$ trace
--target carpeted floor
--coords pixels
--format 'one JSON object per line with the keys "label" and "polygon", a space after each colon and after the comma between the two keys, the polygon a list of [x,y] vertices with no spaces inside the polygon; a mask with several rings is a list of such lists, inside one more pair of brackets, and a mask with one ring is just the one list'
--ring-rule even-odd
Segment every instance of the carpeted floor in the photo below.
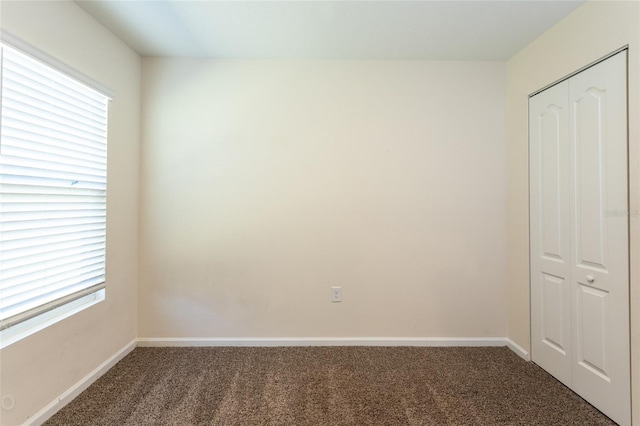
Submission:
{"label": "carpeted floor", "polygon": [[325,347],[283,348],[137,348],[72,402],[48,421],[47,425],[284,425],[609,425],[614,423],[538,367],[519,358],[506,348]]}

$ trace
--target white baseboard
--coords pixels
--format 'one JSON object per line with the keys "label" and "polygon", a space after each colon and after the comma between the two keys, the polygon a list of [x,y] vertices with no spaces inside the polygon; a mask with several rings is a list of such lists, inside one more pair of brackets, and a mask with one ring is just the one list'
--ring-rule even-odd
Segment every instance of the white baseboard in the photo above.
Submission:
{"label": "white baseboard", "polygon": [[508,346],[508,339],[499,337],[491,338],[385,338],[334,338],[330,337],[312,338],[170,338],[161,337],[157,338],[138,338],[138,346],[143,347],[211,347],[234,346],[263,347],[288,346],[429,346],[433,347],[476,346]]}
{"label": "white baseboard", "polygon": [[527,361],[531,361],[530,353],[510,339],[506,338],[507,346],[508,347],[519,356],[525,360]]}
{"label": "white baseboard", "polygon": [[41,425],[56,413],[80,394],[105,373],[128,354],[136,347],[137,343],[136,339],[134,339],[83,378],[62,394],[25,422],[22,426],[36,426]]}

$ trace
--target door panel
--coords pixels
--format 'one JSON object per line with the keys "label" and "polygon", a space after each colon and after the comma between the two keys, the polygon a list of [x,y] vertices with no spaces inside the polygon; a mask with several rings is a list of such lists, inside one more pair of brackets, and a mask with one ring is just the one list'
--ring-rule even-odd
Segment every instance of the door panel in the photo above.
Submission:
{"label": "door panel", "polygon": [[611,346],[610,337],[606,331],[609,327],[609,312],[610,306],[608,297],[609,293],[590,287],[579,285],[576,309],[577,321],[577,350],[576,357],[579,365],[607,382],[611,382],[610,375],[609,362],[610,354],[608,350]]}
{"label": "door panel", "polygon": [[557,85],[531,98],[529,108],[530,122],[531,226],[531,242],[532,356],[532,360],[548,371],[565,384],[571,385],[571,370],[570,261],[570,201],[566,195],[569,190],[569,171],[566,165],[569,160],[568,101],[568,81]]}
{"label": "door panel", "polygon": [[603,220],[605,191],[607,186],[604,159],[605,152],[603,129],[603,114],[606,110],[606,91],[590,87],[583,93],[578,94],[578,98],[573,101],[574,140],[578,141],[575,145],[575,173],[576,219],[576,236],[577,262],[582,265],[597,268],[606,271],[604,258],[605,252],[604,243],[605,233]]}
{"label": "door panel", "polygon": [[574,357],[572,376],[572,388],[596,407],[620,424],[630,424],[630,395],[628,218],[626,214],[611,214],[611,212],[626,212],[628,208],[627,171],[626,52],[622,52],[576,75],[569,80],[570,148],[571,190],[570,194],[572,223],[571,241],[572,253],[571,284],[575,307],[572,322],[572,334]]}
{"label": "door panel", "polygon": [[540,153],[541,182],[540,186],[541,218],[541,235],[542,239],[541,256],[551,260],[562,260],[561,252],[563,244],[561,240],[561,229],[562,223],[560,203],[562,192],[560,173],[560,143],[563,136],[560,132],[560,122],[563,112],[560,107],[550,104],[538,117]]}
{"label": "door panel", "polygon": [[564,288],[568,285],[565,279],[542,273],[541,305],[542,311],[542,342],[558,352],[565,357],[571,343],[570,338],[566,333],[564,322],[569,313],[565,311],[565,307],[567,299],[564,294]]}

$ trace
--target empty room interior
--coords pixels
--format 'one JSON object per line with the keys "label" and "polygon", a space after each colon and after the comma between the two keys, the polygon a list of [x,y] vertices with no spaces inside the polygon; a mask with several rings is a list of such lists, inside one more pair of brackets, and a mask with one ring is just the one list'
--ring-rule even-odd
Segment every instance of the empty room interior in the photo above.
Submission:
{"label": "empty room interior", "polygon": [[1,1],[0,6],[1,47],[0,246],[0,425],[76,424],[382,425],[640,424],[640,1],[177,1]]}

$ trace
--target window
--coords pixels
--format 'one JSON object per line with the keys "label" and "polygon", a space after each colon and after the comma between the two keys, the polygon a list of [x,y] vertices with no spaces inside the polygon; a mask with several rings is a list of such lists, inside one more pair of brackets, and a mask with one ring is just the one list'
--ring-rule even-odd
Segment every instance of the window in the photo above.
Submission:
{"label": "window", "polygon": [[108,96],[5,44],[0,47],[1,72],[0,159],[0,331],[4,346],[17,339],[9,330],[24,332],[51,323],[58,316],[79,310],[84,302],[93,303],[104,298],[106,242],[107,128]]}

